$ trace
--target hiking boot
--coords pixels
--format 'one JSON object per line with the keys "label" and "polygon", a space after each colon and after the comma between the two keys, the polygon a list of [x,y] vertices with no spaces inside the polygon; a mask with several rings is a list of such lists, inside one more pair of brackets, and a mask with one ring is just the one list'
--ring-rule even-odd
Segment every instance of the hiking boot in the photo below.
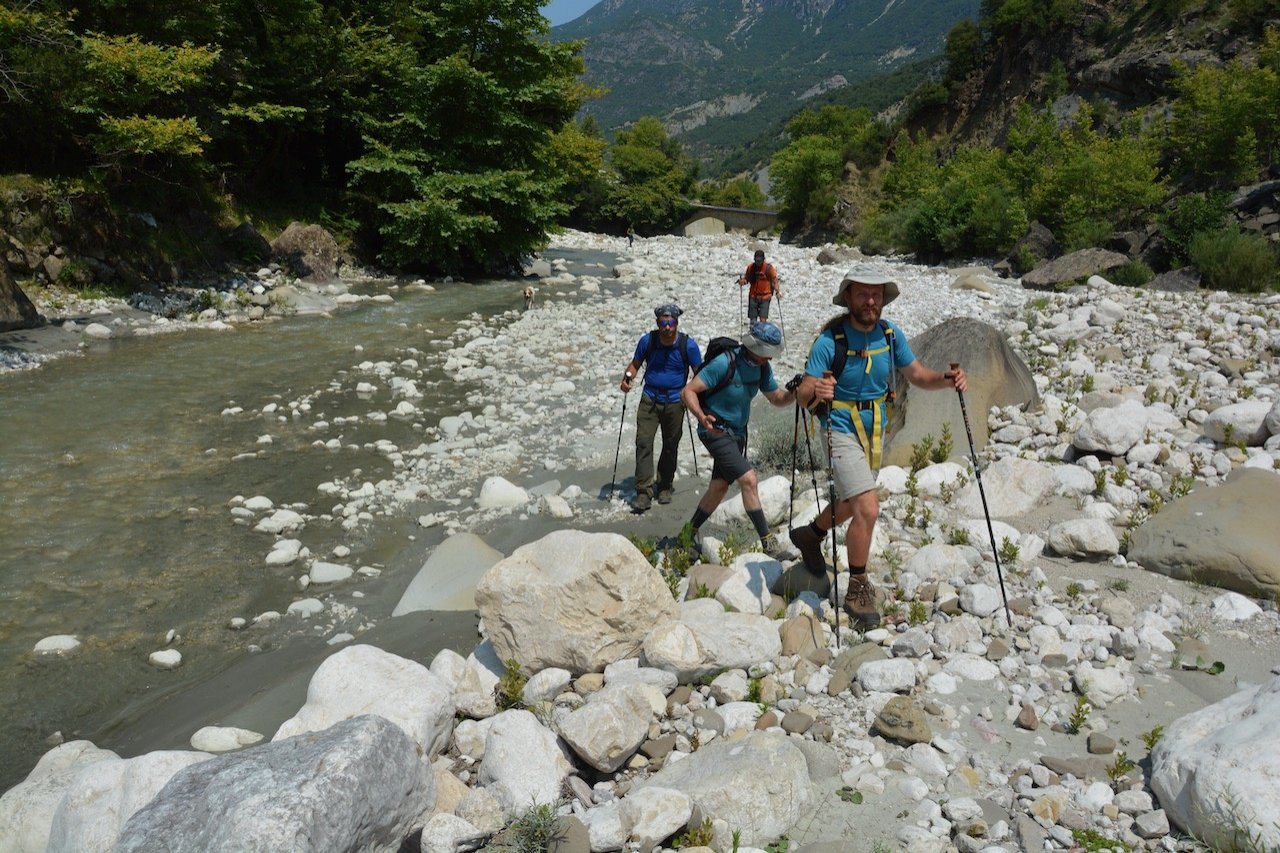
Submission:
{"label": "hiking boot", "polygon": [[827,565],[821,549],[823,537],[815,533],[809,525],[794,528],[789,531],[789,539],[802,555],[805,567],[809,572],[815,575],[824,575],[827,570]]}
{"label": "hiking boot", "polygon": [[776,560],[781,561],[792,557],[790,550],[774,536],[771,534],[761,539],[762,551],[768,556]]}
{"label": "hiking boot", "polygon": [[642,513],[650,509],[652,502],[651,496],[646,492],[637,492],[630,504],[632,511],[636,513]]}
{"label": "hiking boot", "polygon": [[874,588],[866,574],[850,574],[847,590],[842,607],[854,625],[864,631],[879,626],[881,618],[877,607]]}
{"label": "hiking boot", "polygon": [[669,487],[665,488],[660,488],[657,493],[656,499],[659,504],[671,504],[673,497],[673,489]]}

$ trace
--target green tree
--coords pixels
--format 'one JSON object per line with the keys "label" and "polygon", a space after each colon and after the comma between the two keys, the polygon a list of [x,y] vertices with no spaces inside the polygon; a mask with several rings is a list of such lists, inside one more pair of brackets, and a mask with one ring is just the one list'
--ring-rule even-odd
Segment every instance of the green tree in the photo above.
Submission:
{"label": "green tree", "polygon": [[983,47],[981,34],[976,23],[969,19],[963,19],[955,24],[948,33],[945,41],[944,54],[948,64],[946,75],[948,81],[956,81],[963,80],[981,64],[983,53]]}
{"label": "green tree", "polygon": [[1280,138],[1280,125],[1274,118],[1280,114],[1280,32],[1273,29],[1267,32],[1258,65],[1248,67],[1235,60],[1225,68],[1217,68],[1205,63],[1191,69],[1179,64],[1174,86],[1178,94],[1169,127],[1169,145],[1178,160],[1179,172],[1201,188],[1232,186],[1256,180],[1262,166],[1273,163]]}
{"label": "green tree", "polygon": [[806,135],[795,139],[775,154],[770,163],[770,174],[773,184],[773,194],[781,200],[781,216],[786,221],[792,223],[823,221],[830,216],[845,163],[839,141],[824,135]]}
{"label": "green tree", "polygon": [[678,141],[670,137],[659,119],[651,116],[640,117],[630,128],[619,131],[608,151],[608,162],[612,172],[609,191],[603,214],[612,226],[632,225],[642,233],[665,230],[676,224],[690,209],[685,197],[692,189],[696,176],[696,168]]}
{"label": "green tree", "polygon": [[757,184],[746,176],[737,178],[704,181],[699,188],[699,196],[704,203],[721,206],[750,209],[760,209],[766,206],[766,196]]}

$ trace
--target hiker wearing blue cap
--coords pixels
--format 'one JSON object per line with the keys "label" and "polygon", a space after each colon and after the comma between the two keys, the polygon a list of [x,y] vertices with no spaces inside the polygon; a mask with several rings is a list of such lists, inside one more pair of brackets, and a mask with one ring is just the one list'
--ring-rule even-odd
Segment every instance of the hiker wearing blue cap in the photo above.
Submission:
{"label": "hiker wearing blue cap", "polygon": [[963,368],[944,373],[924,367],[910,348],[905,335],[895,324],[881,318],[882,309],[900,295],[897,281],[867,263],[851,267],[842,280],[831,303],[847,310],[827,323],[811,347],[797,395],[798,403],[816,411],[826,432],[834,511],[821,509],[812,524],[789,530],[790,541],[800,550],[806,566],[814,574],[825,574],[828,568],[821,549],[823,541],[836,526],[849,520],[846,547],[850,576],[843,608],[850,618],[865,629],[880,624],[874,589],[866,573],[872,538],[880,508],[874,471],[880,467],[882,445],[892,417],[896,375],[899,371],[913,385],[927,390],[966,390],[966,377]]}
{"label": "hiker wearing blue cap", "polygon": [[695,537],[701,526],[722,501],[732,483],[738,482],[746,512],[759,536],[765,553],[777,558],[786,552],[770,533],[759,496],[757,475],[745,455],[751,402],[759,392],[775,406],[784,407],[795,401],[793,393],[778,386],[769,361],[782,352],[783,337],[780,328],[768,322],[751,323],[748,335],[741,343],[731,338],[715,338],[708,344],[707,363],[686,385],[681,395],[685,405],[698,423],[698,435],[714,460],[711,480],[690,521]]}
{"label": "hiker wearing blue cap", "polygon": [[662,435],[662,448],[657,467],[656,500],[664,505],[671,502],[685,411],[681,396],[689,371],[698,369],[703,361],[698,344],[688,335],[678,330],[679,318],[683,312],[677,305],[668,303],[654,309],[657,327],[639,339],[632,360],[625,369],[620,387],[624,394],[629,393],[640,369],[644,365],[644,386],[637,414],[635,492],[631,505],[634,512],[644,512],[651,507],[654,496],[654,439],[660,427]]}

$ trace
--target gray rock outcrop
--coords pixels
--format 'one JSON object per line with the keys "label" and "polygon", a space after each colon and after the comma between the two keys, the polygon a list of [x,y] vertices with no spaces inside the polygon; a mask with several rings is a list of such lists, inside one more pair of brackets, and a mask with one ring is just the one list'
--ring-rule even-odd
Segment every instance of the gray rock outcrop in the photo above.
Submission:
{"label": "gray rock outcrop", "polygon": [[1094,275],[1104,275],[1108,272],[1129,263],[1129,258],[1123,254],[1105,249],[1092,248],[1076,251],[1038,266],[1020,279],[1024,288],[1040,290],[1053,290],[1059,286],[1085,280]]}
{"label": "gray rock outcrop", "polygon": [[[968,376],[966,399],[975,446],[981,451],[987,440],[987,413],[992,406],[1011,406],[1034,407],[1039,399],[1033,376],[1025,363],[1009,344],[1005,334],[987,323],[963,317],[946,320],[910,340],[911,347],[922,365],[945,372],[953,361],[962,364]],[[898,401],[895,405],[893,428],[883,456],[883,465],[905,465],[910,462],[912,446],[931,434],[936,446],[941,437],[944,423],[948,425],[953,442],[952,456],[966,456],[968,449],[961,409],[953,391],[924,392],[900,380],[897,384]]]}
{"label": "gray rock outcrop", "polygon": [[1207,583],[1247,595],[1271,599],[1280,593],[1280,553],[1272,539],[1258,535],[1258,531],[1274,529],[1275,506],[1280,505],[1280,474],[1263,470],[1245,468],[1234,473],[1220,486],[1213,488],[1199,487],[1172,503],[1133,532],[1128,557],[1149,570],[1180,579]]}
{"label": "gray rock outcrop", "polygon": [[0,332],[31,328],[40,325],[40,317],[35,307],[17,284],[4,264],[0,261]]}
{"label": "gray rock outcrop", "polygon": [[291,222],[286,228],[271,244],[271,252],[304,281],[315,283],[323,283],[336,278],[340,262],[340,253],[338,245],[333,235],[320,225]]}

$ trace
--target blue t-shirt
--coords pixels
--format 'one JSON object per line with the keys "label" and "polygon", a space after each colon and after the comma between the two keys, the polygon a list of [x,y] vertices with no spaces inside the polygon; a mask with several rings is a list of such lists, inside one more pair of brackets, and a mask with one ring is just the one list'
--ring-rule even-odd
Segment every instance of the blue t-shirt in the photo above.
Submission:
{"label": "blue t-shirt", "polygon": [[[865,332],[854,329],[846,320],[844,327],[847,349],[855,351],[884,351],[861,357],[852,352],[848,354],[845,366],[837,381],[834,398],[839,401],[857,401],[872,400],[885,395],[889,387],[890,370],[904,368],[916,360],[902,330],[890,321],[879,321],[873,331]],[[805,367],[806,374],[819,378],[834,364],[835,338],[832,330],[824,329],[813,343]],[[835,432],[855,433],[850,409],[836,408],[833,415]],[[871,432],[874,422],[874,412],[869,409],[860,413],[866,430]],[[893,352],[888,352],[885,333],[881,323],[886,323],[893,328]],[[828,427],[827,418],[822,417],[824,427]],[[868,358],[872,364],[867,371]]]}
{"label": "blue t-shirt", "polygon": [[[772,392],[778,389],[771,366],[768,362],[758,365],[750,361],[745,354],[745,347],[739,347],[731,353],[723,353],[708,363],[699,375],[709,389],[715,387],[727,373],[730,356],[736,359],[733,379],[720,391],[706,398],[703,405],[704,411],[715,416],[718,422],[732,433],[739,436],[745,435],[752,400],[759,391]],[[700,425],[698,433],[705,433],[706,429]]]}
{"label": "blue t-shirt", "polygon": [[643,394],[656,402],[665,404],[679,402],[681,390],[686,383],[688,373],[702,364],[701,350],[691,336],[686,335],[685,353],[683,358],[677,347],[680,338],[670,346],[663,345],[657,332],[652,332],[640,338],[632,360],[646,362]]}

